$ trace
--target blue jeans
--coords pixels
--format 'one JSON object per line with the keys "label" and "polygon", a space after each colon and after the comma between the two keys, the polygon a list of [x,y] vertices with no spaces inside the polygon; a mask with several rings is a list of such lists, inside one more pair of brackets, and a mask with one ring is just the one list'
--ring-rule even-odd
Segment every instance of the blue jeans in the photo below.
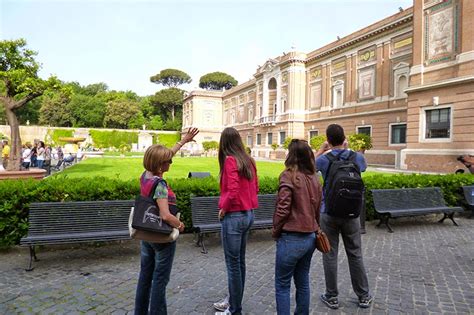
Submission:
{"label": "blue jeans", "polygon": [[[156,314],[167,315],[166,294],[166,287],[169,281],[176,247],[176,242],[160,244],[143,241],[141,241],[141,266],[136,294],[135,307],[135,315],[148,314]],[[149,307],[150,311],[148,312]]]}
{"label": "blue jeans", "polygon": [[245,260],[246,244],[249,230],[254,220],[253,210],[248,211],[243,211],[227,213],[221,222],[222,226],[222,241],[224,252],[228,278],[229,302],[230,306],[229,311],[233,314],[239,314],[242,310],[242,301],[245,283],[246,267]]}
{"label": "blue jeans", "polygon": [[291,280],[294,279],[296,290],[296,306],[294,314],[309,314],[310,297],[309,274],[312,256],[316,247],[315,244],[315,233],[285,233],[285,231],[277,241],[275,269],[275,290],[277,310],[277,314],[282,315],[290,315],[290,298]]}
{"label": "blue jeans", "polygon": [[44,163],[44,160],[36,160],[36,165],[38,168],[42,168]]}

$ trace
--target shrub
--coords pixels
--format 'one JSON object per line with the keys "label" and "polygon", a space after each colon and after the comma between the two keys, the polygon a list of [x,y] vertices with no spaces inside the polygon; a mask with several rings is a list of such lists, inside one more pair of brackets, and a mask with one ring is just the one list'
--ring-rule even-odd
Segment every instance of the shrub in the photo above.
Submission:
{"label": "shrub", "polygon": [[[20,238],[26,235],[28,227],[28,210],[30,202],[90,201],[95,200],[122,200],[133,199],[139,192],[139,180],[124,181],[102,177],[77,179],[71,179],[65,176],[54,176],[41,181],[25,180],[12,180],[0,181],[0,242],[0,249],[18,244]],[[371,189],[421,187],[441,187],[447,204],[451,206],[459,205],[464,198],[460,186],[474,185],[474,176],[469,174],[461,175],[376,175],[365,177],[364,181],[366,185],[366,204],[367,216],[369,220],[375,218]],[[219,192],[219,183],[217,178],[209,177],[207,178],[177,179],[169,179],[168,183],[176,194],[178,207],[181,211],[183,221],[189,233],[192,229],[192,220],[190,202],[190,196],[217,196]],[[278,188],[278,178],[259,178],[259,194],[266,194],[275,193]]]}
{"label": "shrub", "polygon": [[90,134],[92,138],[95,147],[100,148],[109,148],[114,147],[112,148],[119,149],[123,145],[130,145],[133,143],[138,143],[138,132],[129,132],[113,130],[114,131],[96,130],[90,130]]}
{"label": "shrub", "polygon": [[204,151],[209,152],[207,151],[213,150],[217,150],[219,147],[219,143],[216,141],[203,141],[202,144]]}
{"label": "shrub", "polygon": [[312,149],[317,150],[321,147],[321,146],[326,140],[326,136],[324,135],[319,135],[310,139],[310,145]]}
{"label": "shrub", "polygon": [[174,146],[181,138],[180,139],[180,135],[177,131],[176,133],[168,134],[155,134],[154,137],[154,141],[152,141],[156,144],[160,144],[166,147],[170,148]]}
{"label": "shrub", "polygon": [[288,148],[292,140],[292,138],[291,137],[287,137],[287,139],[286,137],[282,146],[285,150],[288,150]]}
{"label": "shrub", "polygon": [[347,139],[349,143],[349,148],[355,151],[368,150],[372,149],[372,141],[370,136],[366,134],[352,134],[347,137]]}
{"label": "shrub", "polygon": [[271,147],[273,150],[274,151],[280,146],[276,143],[272,143],[271,146]]}

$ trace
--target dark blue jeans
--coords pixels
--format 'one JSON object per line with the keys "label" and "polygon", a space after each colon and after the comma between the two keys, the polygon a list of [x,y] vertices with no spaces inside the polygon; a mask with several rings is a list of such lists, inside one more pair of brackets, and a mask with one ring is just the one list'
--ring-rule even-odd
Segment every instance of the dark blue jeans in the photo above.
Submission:
{"label": "dark blue jeans", "polygon": [[242,301],[245,283],[246,267],[245,260],[246,244],[249,230],[254,220],[253,210],[248,211],[243,211],[227,213],[221,222],[222,226],[222,241],[224,252],[228,278],[229,302],[230,306],[229,311],[233,314],[239,314],[242,310]]}
{"label": "dark blue jeans", "polygon": [[141,241],[141,266],[136,294],[135,307],[135,314],[139,315],[146,314],[156,314],[167,315],[166,294],[166,287],[169,281],[171,272],[173,259],[175,254],[176,242],[160,244]]}
{"label": "dark blue jeans", "polygon": [[309,272],[312,258],[315,248],[315,233],[283,233],[277,242],[275,269],[275,290],[277,309],[277,315],[290,315],[290,297],[291,281],[293,277],[296,289],[296,306],[294,314],[309,314],[310,297]]}

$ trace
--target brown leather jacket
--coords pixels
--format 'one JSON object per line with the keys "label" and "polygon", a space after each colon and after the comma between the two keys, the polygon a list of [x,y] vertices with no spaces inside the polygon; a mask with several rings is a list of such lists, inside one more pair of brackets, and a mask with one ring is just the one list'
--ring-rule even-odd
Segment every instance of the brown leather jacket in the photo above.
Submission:
{"label": "brown leather jacket", "polygon": [[276,238],[280,237],[282,231],[295,232],[315,232],[319,224],[320,208],[322,196],[322,189],[317,174],[308,175],[298,171],[294,173],[285,169],[281,174],[276,206],[273,218],[273,227],[272,236]]}

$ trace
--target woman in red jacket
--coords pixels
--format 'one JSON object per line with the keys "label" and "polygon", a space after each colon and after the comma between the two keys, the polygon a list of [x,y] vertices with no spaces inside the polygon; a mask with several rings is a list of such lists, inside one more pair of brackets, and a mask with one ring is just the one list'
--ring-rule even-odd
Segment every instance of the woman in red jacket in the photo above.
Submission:
{"label": "woman in red jacket", "polygon": [[244,289],[246,268],[245,261],[246,243],[249,231],[254,219],[253,209],[258,208],[258,182],[255,161],[247,154],[238,131],[233,128],[225,128],[221,135],[218,155],[220,168],[220,183],[219,216],[222,226],[222,239],[228,278],[229,300],[229,307],[223,314],[242,314],[242,300]]}

